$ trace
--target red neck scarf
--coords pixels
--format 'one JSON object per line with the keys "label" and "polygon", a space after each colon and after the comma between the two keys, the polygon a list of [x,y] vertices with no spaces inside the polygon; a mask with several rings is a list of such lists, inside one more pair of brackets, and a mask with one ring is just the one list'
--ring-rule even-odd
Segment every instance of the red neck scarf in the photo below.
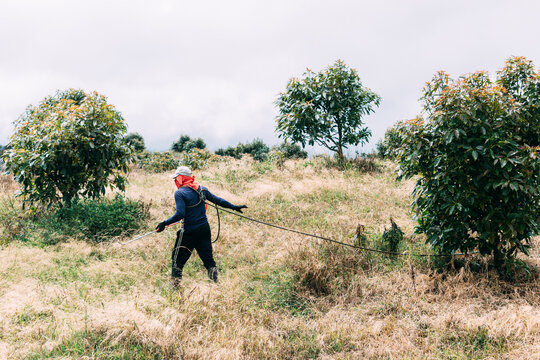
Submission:
{"label": "red neck scarf", "polygon": [[178,189],[179,187],[185,186],[190,187],[197,191],[199,187],[199,183],[195,182],[195,178],[194,176],[190,176],[178,175],[175,179],[175,183]]}

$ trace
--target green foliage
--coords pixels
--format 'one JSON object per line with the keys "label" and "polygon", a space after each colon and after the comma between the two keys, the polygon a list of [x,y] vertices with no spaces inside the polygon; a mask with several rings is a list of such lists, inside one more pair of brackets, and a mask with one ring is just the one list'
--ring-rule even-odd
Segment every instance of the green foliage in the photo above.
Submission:
{"label": "green foliage", "polygon": [[207,149],[192,148],[191,150],[186,151],[181,154],[180,164],[187,166],[194,170],[200,169],[204,167],[209,163],[220,160],[220,156],[216,155],[212,153]]}
{"label": "green foliage", "polygon": [[362,117],[371,113],[380,102],[380,96],[363,86],[356,71],[347,67],[344,63],[338,60],[331,66],[319,73],[315,73],[308,69],[302,79],[293,78],[288,83],[285,92],[280,94],[276,103],[281,114],[277,117],[277,130],[283,137],[299,143],[304,147],[307,143],[311,145],[318,144],[335,152],[340,160],[344,160],[343,150],[350,145],[364,144],[371,136],[371,132],[367,127],[363,127]]}
{"label": "green foliage", "polygon": [[410,136],[412,132],[416,131],[416,127],[423,125],[422,120],[418,118],[406,121],[400,121],[386,131],[383,140],[376,144],[378,155],[382,158],[390,159],[394,160],[398,158],[404,146],[407,146],[406,141]]}
{"label": "green foliage", "polygon": [[114,236],[118,236],[132,233],[143,225],[145,219],[148,215],[148,208],[141,203],[119,195],[112,199],[103,198],[98,200],[84,200],[78,202],[69,208],[60,208],[56,211],[56,215],[64,230],[72,232],[79,233],[84,237],[93,241],[102,241]]}
{"label": "green foliage", "polygon": [[6,148],[6,146],[0,145],[0,170],[2,169],[3,161],[3,156],[2,156]]}
{"label": "green foliage", "polygon": [[0,246],[5,245],[14,240],[20,238],[25,231],[23,223],[27,219],[27,215],[23,211],[17,204],[16,200],[11,197],[0,197]]}
{"label": "green foliage", "polygon": [[494,84],[484,71],[460,77],[456,82],[443,72],[438,73],[425,87],[423,98],[427,121],[411,128],[399,159],[402,177],[420,176],[413,193],[414,199],[413,204],[418,216],[418,231],[426,233],[428,242],[441,253],[467,252],[477,248],[483,254],[493,254],[496,266],[501,269],[504,264],[513,264],[516,255],[520,252],[527,254],[532,236],[539,233],[540,197],[539,125],[540,75],[533,68],[531,62],[523,58],[510,58]]}
{"label": "green foliage", "polygon": [[255,304],[258,308],[267,308],[274,311],[281,309],[285,310],[296,316],[304,316],[309,314],[307,301],[299,296],[296,291],[298,286],[298,277],[288,269],[279,269],[272,272],[265,276],[256,275],[246,287],[250,302]]}
{"label": "green foliage", "polygon": [[157,173],[171,170],[175,169],[179,166],[180,162],[179,160],[175,158],[171,152],[149,152],[145,151],[137,155],[137,166],[145,171]]}
{"label": "green foliage", "polygon": [[438,346],[438,350],[443,358],[448,359],[484,359],[496,357],[508,351],[508,342],[506,338],[501,336],[497,337],[489,334],[488,330],[484,327],[480,327],[476,329],[455,329],[448,330],[449,333],[442,337]]}
{"label": "green foliage", "polygon": [[260,138],[256,138],[250,143],[239,143],[234,147],[229,147],[225,149],[220,149],[216,150],[215,154],[222,156],[230,156],[239,159],[245,154],[249,154],[257,161],[263,161],[267,159],[270,148]]}
{"label": "green foliage", "polygon": [[128,235],[143,227],[148,216],[148,206],[140,202],[118,195],[112,199],[103,198],[97,199],[85,199],[73,203],[71,207],[65,207],[55,206],[47,211],[25,211],[11,198],[0,199],[0,245],[6,244],[12,241],[20,241],[39,246],[54,244],[69,237],[74,237],[95,242],[100,242],[114,236]]}
{"label": "green foliage", "polygon": [[125,137],[125,141],[133,148],[135,152],[139,153],[145,150],[145,145],[144,138],[138,133],[130,133]]}
{"label": "green foliage", "polygon": [[203,140],[202,138],[198,138],[194,139],[187,135],[181,135],[179,139],[174,143],[173,144],[171,148],[173,151],[180,152],[190,151],[190,150],[195,148],[200,149],[204,149],[206,148],[206,144]]}
{"label": "green foliage", "polygon": [[285,141],[277,146],[272,146],[272,150],[282,153],[285,159],[304,159],[308,156],[307,152],[303,150],[298,144]]}
{"label": "green foliage", "polygon": [[51,349],[44,352],[29,354],[28,359],[74,358],[82,359],[86,358],[99,359],[110,359],[127,360],[136,359],[140,360],[153,359],[157,360],[167,358],[171,355],[166,351],[164,352],[162,347],[155,344],[143,341],[133,334],[127,335],[123,334],[112,336],[104,331],[96,330],[90,331],[79,331],[74,333],[70,336],[62,339],[62,342]]}
{"label": "green foliage", "polygon": [[403,240],[404,234],[400,227],[390,218],[391,223],[391,227],[385,230],[382,237],[383,242],[383,246],[382,250],[393,252],[397,252],[400,244]]}
{"label": "green foliage", "polygon": [[15,130],[8,148],[3,155],[7,171],[13,174],[14,178],[21,186],[21,196],[25,202],[51,204],[60,201],[69,206],[74,198],[83,197],[96,198],[104,194],[107,185],[124,190],[127,181],[123,174],[126,170],[132,155],[131,150],[124,140],[126,125],[122,116],[112,105],[108,104],[105,97],[95,92],[86,93],[81,90],[70,89],[46,98],[37,106],[29,106],[26,111],[15,123]]}

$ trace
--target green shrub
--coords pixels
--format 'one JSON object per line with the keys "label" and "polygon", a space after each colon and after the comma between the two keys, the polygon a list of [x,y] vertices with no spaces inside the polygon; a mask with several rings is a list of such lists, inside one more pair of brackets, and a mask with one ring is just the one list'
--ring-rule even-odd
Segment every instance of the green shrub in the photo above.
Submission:
{"label": "green shrub", "polygon": [[213,154],[207,149],[192,148],[191,150],[183,152],[181,155],[180,163],[191,168],[193,170],[201,169],[209,163],[211,162],[218,161],[221,156]]}
{"label": "green shrub", "polygon": [[[82,359],[108,359],[155,360],[169,358],[173,358],[171,354],[173,350],[155,344],[145,339],[141,339],[139,335],[132,332],[124,332],[112,335],[103,329],[98,330],[84,331],[78,331],[73,333],[69,336],[62,338],[60,343],[49,349],[44,352],[41,348],[39,352],[30,353],[27,358],[30,360],[67,358]],[[178,353],[174,358],[181,358]]]}
{"label": "green shrub", "polygon": [[0,246],[5,245],[14,240],[24,237],[26,230],[24,225],[27,215],[12,197],[0,197]]}
{"label": "green shrub", "polygon": [[425,87],[423,98],[426,121],[410,129],[399,162],[403,177],[420,176],[413,193],[414,199],[413,203],[418,215],[417,231],[425,233],[430,244],[441,253],[450,254],[459,251],[468,252],[477,248],[483,255],[492,254],[498,269],[512,269],[518,252],[527,254],[531,244],[531,238],[540,232],[540,149],[539,145],[540,127],[540,73],[534,69],[532,62],[522,58],[510,58],[494,84],[484,71],[460,77],[456,82],[443,72],[438,73]]}
{"label": "green shrub", "polygon": [[6,150],[6,146],[4,146],[0,145],[0,172],[4,171],[4,161],[3,156],[2,156],[5,150]]}
{"label": "green shrub", "polygon": [[378,156],[381,158],[396,160],[405,149],[403,148],[407,146],[406,140],[417,130],[417,127],[422,126],[423,122],[421,118],[415,118],[411,120],[398,122],[386,131],[384,137],[380,142],[376,144],[377,152]]}
{"label": "green shrub", "polygon": [[302,149],[301,146],[295,143],[291,143],[286,141],[276,146],[273,146],[272,149],[273,151],[277,151],[282,153],[285,159],[304,159],[308,156],[307,152]]}
{"label": "green shrub", "polygon": [[121,190],[125,189],[126,179],[124,174],[132,157],[131,149],[124,140],[126,124],[122,116],[112,105],[108,104],[105,97],[95,92],[86,93],[81,90],[70,89],[46,98],[37,106],[29,106],[26,111],[15,123],[15,130],[8,147],[3,155],[6,169],[21,186],[20,194],[25,202],[32,203],[52,204],[60,201],[69,206],[72,201],[80,197],[96,198],[105,194],[106,186],[115,187]]}
{"label": "green shrub", "polygon": [[206,144],[202,138],[198,138],[194,139],[187,135],[181,135],[179,139],[172,145],[171,150],[178,152],[184,152],[189,151],[193,149],[206,149]]}
{"label": "green shrub", "polygon": [[404,234],[400,227],[390,218],[391,223],[391,227],[389,229],[385,229],[384,234],[383,232],[382,239],[383,243],[381,249],[382,250],[392,252],[398,252],[399,246],[403,240]]}
{"label": "green shrub", "polygon": [[103,198],[99,199],[86,199],[72,203],[72,207],[65,207],[55,206],[48,210],[42,209],[32,209],[28,211],[23,210],[20,204],[13,198],[0,198],[0,246],[13,241],[21,241],[38,246],[51,245],[69,237],[73,237],[96,242],[102,241],[114,236],[128,235],[139,229],[145,224],[145,220],[149,215],[148,206],[140,202],[118,195],[112,199]]}
{"label": "green shrub", "polygon": [[261,139],[257,138],[249,143],[238,143],[235,147],[221,148],[215,151],[216,154],[222,156],[230,156],[240,160],[244,154],[248,154],[252,156],[254,160],[259,161],[263,161],[267,160],[270,149]]}
{"label": "green shrub", "polygon": [[145,144],[144,139],[140,134],[136,133],[129,133],[125,138],[126,143],[128,144],[133,148],[136,153],[139,153],[145,150]]}
{"label": "green shrub", "polygon": [[77,202],[67,209],[66,207],[57,209],[52,215],[57,219],[59,225],[57,230],[67,235],[77,234],[82,237],[97,242],[105,240],[110,237],[131,234],[142,227],[149,214],[149,208],[140,202],[132,200],[121,195],[117,195],[112,199],[103,198],[98,200],[84,200]]}
{"label": "green shrub", "polygon": [[180,162],[179,160],[175,158],[171,152],[149,152],[145,151],[137,155],[136,165],[140,168],[146,171],[151,172],[158,173],[175,169],[179,166]]}

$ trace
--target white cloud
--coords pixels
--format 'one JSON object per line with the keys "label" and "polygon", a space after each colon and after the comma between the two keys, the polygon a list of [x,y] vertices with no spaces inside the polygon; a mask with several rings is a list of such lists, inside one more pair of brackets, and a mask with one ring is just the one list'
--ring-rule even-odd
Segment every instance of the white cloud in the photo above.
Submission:
{"label": "white cloud", "polygon": [[494,73],[509,55],[524,55],[540,64],[540,49],[536,44],[540,27],[536,19],[540,6],[536,1],[388,1],[274,1],[270,2],[209,0],[202,2],[172,1],[33,1],[0,2],[0,144],[7,143],[11,129],[11,123],[27,106],[60,89],[73,87],[100,91],[125,115],[131,131],[139,131],[152,149],[166,149],[182,133],[203,137],[213,149],[260,137],[271,143],[277,141],[274,126],[275,109],[273,102],[290,77],[300,76],[306,67],[319,70],[340,58],[359,71],[363,83],[384,97],[381,107],[365,121],[373,131],[372,146],[395,121],[415,116],[421,110],[418,102],[423,84],[439,69],[445,69],[453,75],[484,69]]}

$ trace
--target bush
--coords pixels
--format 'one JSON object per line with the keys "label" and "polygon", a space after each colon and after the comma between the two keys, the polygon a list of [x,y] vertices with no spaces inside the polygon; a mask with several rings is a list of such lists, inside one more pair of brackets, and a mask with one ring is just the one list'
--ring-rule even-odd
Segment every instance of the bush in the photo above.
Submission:
{"label": "bush", "polygon": [[135,152],[139,153],[145,150],[145,144],[144,139],[140,134],[136,133],[129,133],[125,138],[126,143],[130,145],[134,150]]}
{"label": "bush", "polygon": [[26,232],[22,223],[26,220],[27,214],[19,207],[14,199],[10,197],[0,197],[0,247],[12,241],[21,237],[21,235]]}
{"label": "bush", "polygon": [[15,130],[7,149],[3,154],[6,170],[13,174],[15,180],[21,184],[21,196],[25,202],[51,204],[60,201],[69,206],[73,200],[82,197],[96,198],[104,194],[107,185],[124,190],[126,182],[124,175],[132,156],[131,148],[123,141],[127,126],[122,116],[112,105],[108,104],[105,97],[95,92],[86,93],[81,90],[71,89],[46,98],[37,106],[29,106],[26,111],[15,123]]}
{"label": "bush", "polygon": [[191,139],[188,135],[181,135],[178,141],[174,143],[173,144],[171,148],[173,151],[180,152],[184,152],[189,151],[196,148],[199,149],[204,149],[206,148],[206,144],[203,140],[202,138]]}
{"label": "bush", "polygon": [[421,118],[415,118],[410,120],[397,122],[397,123],[386,131],[383,139],[376,146],[379,157],[387,159],[395,160],[399,157],[402,150],[406,150],[402,148],[407,145],[406,141],[417,129],[417,127],[422,126],[423,122]]}
{"label": "bush", "polygon": [[540,162],[539,158],[540,110],[540,74],[534,68],[531,62],[523,58],[510,58],[494,84],[484,71],[461,77],[455,82],[446,73],[440,72],[425,86],[423,98],[427,120],[411,128],[399,159],[402,177],[420,176],[413,191],[414,199],[413,203],[418,215],[418,231],[426,233],[428,242],[441,253],[451,254],[459,250],[465,252],[478,248],[481,254],[492,254],[499,270],[513,263],[518,252],[528,253],[531,243],[531,237],[539,233],[540,195]]}
{"label": "bush", "polygon": [[307,152],[302,149],[298,144],[285,141],[279,145],[271,147],[273,151],[277,151],[282,153],[285,159],[304,159],[308,156]]}
{"label": "bush", "polygon": [[0,145],[0,171],[2,171],[3,167],[4,159],[3,161],[3,156],[2,156],[6,148],[6,146],[4,146]]}
{"label": "bush", "polygon": [[245,154],[249,154],[257,161],[262,161],[267,160],[270,149],[261,139],[257,138],[250,143],[245,143],[247,144],[240,143],[233,147],[229,147],[225,149],[219,148],[215,153],[221,156],[230,156],[239,159]]}
{"label": "bush", "polygon": [[385,251],[393,252],[397,252],[402,241],[404,236],[404,234],[400,227],[390,218],[391,223],[391,227],[389,229],[385,229],[382,238],[383,243],[381,249]]}
{"label": "bush", "polygon": [[94,241],[103,241],[112,236],[128,235],[143,227],[145,220],[149,215],[149,206],[139,202],[118,195],[114,198],[88,199],[75,202],[69,207],[54,206],[47,211],[24,211],[14,198],[0,198],[0,246],[16,240],[27,242],[40,246],[54,244],[69,237],[74,237]]}
{"label": "bush", "polygon": [[174,157],[171,152],[150,152],[144,151],[137,156],[137,166],[142,169],[146,171],[151,172],[158,173],[175,169],[180,165],[180,161]]}
{"label": "bush", "polygon": [[207,149],[194,148],[190,150],[182,153],[180,161],[181,164],[189,167],[193,170],[201,169],[209,163],[220,160],[220,156],[213,154]]}
{"label": "bush", "polygon": [[56,211],[55,216],[58,220],[60,227],[65,234],[78,234],[90,240],[98,242],[106,240],[107,238],[134,233],[134,231],[141,228],[149,214],[148,206],[120,195],[117,195],[112,199],[103,198],[98,200],[86,200],[80,201],[68,208],[60,208]]}

